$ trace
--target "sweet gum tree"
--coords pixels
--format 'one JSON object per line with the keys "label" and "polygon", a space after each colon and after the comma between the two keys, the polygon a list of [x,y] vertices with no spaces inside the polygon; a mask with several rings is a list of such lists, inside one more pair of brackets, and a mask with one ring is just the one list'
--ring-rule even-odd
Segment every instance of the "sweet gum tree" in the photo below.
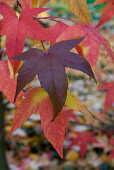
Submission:
{"label": "sweet gum tree", "polygon": [[[39,14],[52,9],[44,8],[44,5],[50,1],[48,0],[8,0],[2,0],[0,3],[0,13],[2,17],[0,21],[0,36],[6,35],[5,48],[3,49],[1,44],[0,71],[0,145],[0,158],[5,149],[4,142],[4,129],[3,116],[5,108],[2,98],[2,91],[7,97],[7,99],[17,107],[14,117],[12,127],[9,137],[15,129],[21,126],[23,122],[27,120],[32,114],[38,112],[40,115],[42,128],[45,136],[57,151],[61,158],[63,158],[63,144],[65,133],[68,127],[69,119],[72,118],[79,122],[74,114],[74,110],[82,112],[86,118],[86,123],[92,124],[96,116],[89,112],[85,107],[73,94],[68,91],[68,81],[67,74],[65,70],[66,67],[81,71],[96,81],[94,70],[98,59],[100,44],[102,44],[113,64],[114,62],[114,54],[108,42],[99,32],[98,27],[110,20],[114,14],[114,5],[113,0],[96,0],[95,5],[106,2],[103,12],[99,21],[95,27],[92,25],[86,0],[64,0],[73,14],[79,17],[77,21],[71,20],[67,18],[57,17],[49,16],[51,17],[39,17]],[[85,155],[88,142],[98,142],[93,136],[94,132],[87,132],[82,133],[76,132],[77,137],[72,141],[71,146],[80,143],[81,148],[80,153],[82,158]],[[104,110],[107,111],[112,105],[114,101],[114,92],[113,88],[114,82],[110,82],[102,85],[102,81],[99,90],[108,90]],[[37,74],[41,85],[41,87],[34,87],[23,93],[23,88],[34,79]],[[46,29],[40,23],[40,19],[47,20],[52,20],[56,23]],[[27,51],[23,52],[26,37],[29,37],[29,44],[34,44],[38,48],[29,48]],[[5,153],[3,158],[2,156],[0,163],[5,169],[8,169],[5,158]],[[16,4],[19,10],[18,14],[13,8],[12,4]],[[71,27],[62,21],[67,20],[72,23]],[[4,61],[4,57],[5,49],[8,59]],[[105,122],[108,127],[110,125],[104,121]],[[100,116],[100,121],[103,121]],[[86,52],[83,50],[87,48]],[[70,50],[74,49],[73,52]]]}

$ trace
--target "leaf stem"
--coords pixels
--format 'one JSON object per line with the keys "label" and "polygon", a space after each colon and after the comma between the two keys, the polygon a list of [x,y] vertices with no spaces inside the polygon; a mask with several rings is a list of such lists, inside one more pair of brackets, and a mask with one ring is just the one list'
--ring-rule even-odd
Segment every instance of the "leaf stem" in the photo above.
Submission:
{"label": "leaf stem", "polygon": [[19,1],[17,0],[17,6],[20,6],[21,9],[23,10],[23,9]]}
{"label": "leaf stem", "polygon": [[42,40],[40,41],[43,48],[46,53],[46,50]]}
{"label": "leaf stem", "polygon": [[67,18],[61,17],[45,17],[41,18],[34,18],[37,19],[57,19],[55,18],[60,19],[62,19],[67,20],[76,24],[80,24],[79,23],[73,20]]}

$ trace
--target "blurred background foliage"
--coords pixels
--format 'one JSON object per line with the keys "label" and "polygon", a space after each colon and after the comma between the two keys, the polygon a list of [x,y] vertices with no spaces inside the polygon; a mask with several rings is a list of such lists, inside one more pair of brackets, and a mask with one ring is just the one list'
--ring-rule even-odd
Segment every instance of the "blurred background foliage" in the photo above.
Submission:
{"label": "blurred background foliage", "polygon": [[[99,124],[99,128],[94,128],[91,126],[86,126],[84,123],[85,119],[83,115],[79,112],[76,113],[80,120],[84,125],[78,125],[75,121],[71,120],[69,125],[69,129],[66,135],[64,143],[64,157],[62,161],[57,153],[48,141],[44,137],[40,123],[40,118],[38,114],[33,114],[23,125],[23,126],[15,131],[10,139],[8,137],[9,132],[11,128],[13,117],[16,109],[13,104],[8,102],[5,96],[3,95],[4,101],[7,105],[7,110],[5,110],[5,139],[8,164],[11,170],[60,170],[97,170],[114,170],[114,159],[109,159],[112,147],[109,142],[109,139],[113,137],[114,127],[112,126],[109,128],[105,127],[105,125]],[[69,86],[69,90],[77,96],[80,100],[92,113],[93,110],[96,114],[102,111],[104,106],[105,95],[105,91],[99,91],[93,81],[89,81],[86,76],[78,72],[73,72],[72,70],[68,73],[70,81]],[[90,130],[94,130],[95,134],[95,138],[101,143],[99,145],[93,144],[88,144],[87,150],[86,154],[83,159],[80,156],[80,147],[81,146],[77,145],[69,149],[70,139],[75,137],[73,131],[86,132]],[[59,0],[54,1],[50,1],[54,3],[49,3],[44,7],[49,7],[53,9],[46,13],[42,15],[46,16],[56,16],[68,18],[75,20],[78,19],[70,11],[65,3]],[[97,64],[97,68],[100,72],[103,78],[103,82],[112,81],[113,79],[113,67],[110,63],[109,58],[106,59],[106,54],[103,48],[101,48],[100,53],[100,58]],[[87,0],[89,10],[91,19],[94,24],[98,23],[101,15],[102,10],[105,4],[93,6],[94,0]],[[101,33],[109,40],[114,50],[114,37],[112,36],[113,26],[113,19],[102,26]],[[114,118],[113,111],[113,106],[103,117],[113,123]],[[25,90],[29,88],[40,84],[36,79],[24,89]],[[47,27],[55,23],[49,20],[47,21],[41,21],[41,24]],[[29,48],[32,41],[28,38],[26,40],[25,49]],[[4,48],[5,46],[5,36],[2,36],[1,47]],[[20,9],[15,6],[14,9],[19,11]],[[99,79],[98,82],[99,85]],[[1,170],[5,169],[0,169]]]}

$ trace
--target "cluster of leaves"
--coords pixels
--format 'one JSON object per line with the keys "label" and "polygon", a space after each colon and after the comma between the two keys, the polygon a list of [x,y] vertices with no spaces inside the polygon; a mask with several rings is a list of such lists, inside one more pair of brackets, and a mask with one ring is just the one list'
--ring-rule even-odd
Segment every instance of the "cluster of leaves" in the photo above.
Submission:
{"label": "cluster of leaves", "polygon": [[[96,28],[108,21],[113,15],[113,10],[111,10],[114,3],[112,0],[108,1],[106,6],[99,22],[94,29],[92,25],[86,0],[67,0],[65,1],[72,13],[74,13],[79,19],[77,22],[73,21],[73,25],[69,26],[64,23],[59,21],[54,25],[46,29],[41,26],[39,22],[40,18],[36,15],[50,9],[46,8],[41,8],[49,1],[40,0],[39,8],[35,7],[39,1],[25,0],[2,0],[0,3],[0,13],[3,18],[0,22],[0,35],[6,35],[6,41],[5,43],[6,51],[9,61],[0,61],[0,90],[7,96],[8,100],[17,106],[17,110],[14,117],[12,128],[10,134],[33,114],[38,111],[40,115],[42,128],[45,135],[57,151],[62,159],[63,155],[63,151],[62,147],[65,134],[65,130],[67,130],[70,117],[78,121],[73,112],[73,110],[79,111],[84,113],[92,119],[89,113],[76,97],[68,91],[68,82],[67,75],[64,68],[67,67],[78,70],[88,75],[96,81],[92,68],[94,69],[98,58],[100,44],[102,44],[113,62],[114,64],[114,54],[109,45],[108,41],[98,32]],[[27,51],[23,52],[26,37],[29,37],[35,40],[40,40],[43,50],[36,48],[31,48]],[[42,86],[33,88],[22,94],[22,89],[35,78],[36,74]],[[81,155],[84,156],[88,142],[97,142],[92,136],[92,133],[87,133],[88,137],[85,143],[81,143],[82,150]],[[11,2],[17,2],[22,11],[19,17],[16,14],[13,8],[7,4]],[[107,85],[103,85],[100,89],[108,89],[108,93],[114,96],[110,91],[113,85],[113,81]],[[84,140],[86,136],[79,133],[75,141],[76,143]],[[104,111],[106,111],[112,104],[113,96],[107,106],[107,100]],[[50,48],[46,50],[43,43],[48,41],[50,42]],[[98,0],[95,4],[106,2],[108,0]],[[57,20],[57,17],[45,17],[44,19],[52,19]],[[70,52],[74,47],[77,52]],[[106,18],[107,10],[111,11]],[[23,65],[20,67],[21,61],[23,61]],[[16,76],[18,72],[17,81]]]}

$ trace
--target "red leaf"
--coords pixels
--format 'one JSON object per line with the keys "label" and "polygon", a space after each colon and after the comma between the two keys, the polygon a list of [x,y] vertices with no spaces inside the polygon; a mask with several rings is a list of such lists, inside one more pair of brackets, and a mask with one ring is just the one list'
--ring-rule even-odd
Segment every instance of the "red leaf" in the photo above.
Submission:
{"label": "red leaf", "polygon": [[99,47],[100,43],[103,45],[110,57],[113,63],[114,63],[114,53],[111,49],[109,45],[107,40],[98,32],[93,28],[90,26],[88,25],[76,24],[72,26],[67,28],[57,39],[56,42],[58,42],[62,40],[66,40],[71,39],[78,37],[78,38],[81,37],[85,36],[85,38],[82,42],[83,47],[87,48],[87,52],[86,56],[85,54],[86,58],[90,64],[90,65],[94,67],[96,64],[98,58],[99,52]]}
{"label": "red leaf", "polygon": [[[6,51],[9,58],[19,54],[23,51],[25,39],[27,35],[28,36],[34,39],[43,40],[49,40],[51,39],[49,34],[48,33],[38,22],[33,19],[33,17],[40,13],[45,11],[49,9],[47,8],[28,8],[24,9],[19,18],[17,17],[15,11],[8,5],[2,2],[0,4],[0,14],[2,14],[3,18],[0,22],[0,35],[2,35],[6,34]],[[11,61],[11,62],[13,65],[14,72],[16,71],[19,63],[19,61]]]}
{"label": "red leaf", "polygon": [[114,17],[114,0],[95,0],[97,1],[93,4],[96,5],[97,5],[101,3],[107,2],[106,6],[105,6],[103,11],[99,22],[96,27],[96,28],[102,25],[108,21],[112,18],[113,15]]}
{"label": "red leaf", "polygon": [[[36,87],[34,88],[33,88],[27,91],[28,92],[24,94],[25,99],[23,100],[21,104],[17,106],[17,108],[16,112],[14,116],[13,123],[10,134],[9,133],[9,137],[15,129],[20,127],[22,124],[24,122],[34,113],[38,110],[38,103],[42,101],[46,96],[47,98],[47,96],[43,91],[41,88]],[[43,94],[44,96],[41,95]]]}
{"label": "red leaf", "polygon": [[62,112],[61,112],[53,122],[51,122],[53,117],[53,109],[51,101],[50,101],[49,98],[46,99],[40,104],[38,108],[41,118],[41,123],[43,130],[44,134],[49,142],[51,143],[59,154],[62,159],[63,157],[63,144],[65,133],[65,126],[63,117]]}
{"label": "red leaf", "polygon": [[87,145],[89,142],[94,143],[98,143],[98,142],[92,135],[95,133],[91,132],[75,132],[76,136],[76,138],[72,140],[72,141],[69,147],[71,148],[72,146],[76,145],[80,145],[80,153],[82,158],[83,158],[85,154],[87,149]]}
{"label": "red leaf", "polygon": [[47,94],[43,89],[39,87],[35,87],[27,91],[24,95],[25,97],[21,104],[17,107],[17,110],[14,116],[13,123],[10,134],[9,133],[9,137],[15,129],[21,126],[23,122],[24,122],[34,113],[38,111],[39,111],[41,118],[41,123],[43,130],[44,134],[49,142],[51,142],[51,143],[57,151],[61,157],[62,159],[63,157],[63,148],[62,148],[65,132],[65,127],[64,118],[68,115],[65,115],[64,110],[63,110],[53,122],[51,122],[53,115],[53,109],[52,104]]}
{"label": "red leaf", "polygon": [[65,109],[63,113],[62,111],[63,118],[64,116],[64,120],[66,131],[67,131],[69,124],[69,120],[72,119],[76,121],[77,123],[78,121],[78,120],[75,114],[74,115],[74,111],[71,109],[67,109],[66,111]]}
{"label": "red leaf", "polygon": [[51,41],[52,43],[51,44],[52,46],[60,34],[66,30],[69,26],[61,22],[58,22],[58,23],[48,28],[47,29],[49,33],[50,31],[52,35],[53,33],[53,40]]}
{"label": "red leaf", "polygon": [[101,85],[97,88],[100,90],[107,90],[107,92],[105,98],[104,111],[105,112],[106,111],[113,105],[114,101],[114,82],[109,82],[107,83],[106,83],[102,85]]}
{"label": "red leaf", "polygon": [[16,80],[14,76],[15,75],[12,75],[9,68],[8,63],[7,61],[0,61],[0,91],[2,91],[7,97],[9,101],[13,103],[16,89]]}
{"label": "red leaf", "polygon": [[14,116],[13,123],[9,136],[10,136],[15,129],[19,127],[34,113],[38,111],[39,111],[41,118],[41,123],[44,134],[49,142],[52,144],[59,154],[62,159],[63,157],[63,142],[65,134],[65,129],[68,128],[68,122],[70,118],[74,118],[72,119],[77,120],[75,115],[71,109],[67,110],[62,110],[61,112],[56,119],[52,122],[51,122],[53,115],[53,107],[51,102],[49,98],[47,93],[40,87],[34,87],[26,92],[24,95],[25,98],[23,100],[21,104],[17,106],[17,108],[16,112]]}

